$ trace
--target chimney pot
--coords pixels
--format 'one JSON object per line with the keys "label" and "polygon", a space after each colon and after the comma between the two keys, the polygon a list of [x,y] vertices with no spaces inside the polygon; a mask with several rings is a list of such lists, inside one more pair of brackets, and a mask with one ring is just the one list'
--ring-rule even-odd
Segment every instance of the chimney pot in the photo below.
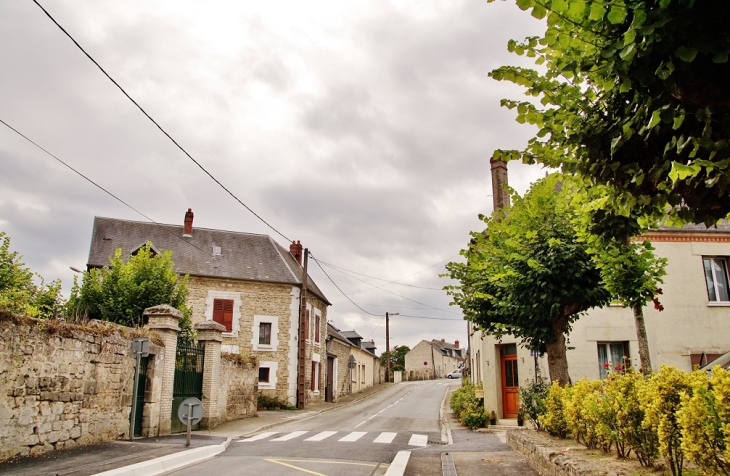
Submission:
{"label": "chimney pot", "polygon": [[445,339],[443,338],[440,340],[443,342],[445,342]]}
{"label": "chimney pot", "polygon": [[192,232],[193,222],[194,215],[190,207],[188,210],[185,214],[184,221],[184,225],[183,236],[192,236]]}
{"label": "chimney pot", "polygon": [[290,252],[292,255],[300,265],[301,266],[302,265],[303,251],[303,247],[300,242],[301,241],[296,240],[298,241],[292,241],[291,245],[290,246]]}
{"label": "chimney pot", "polygon": [[458,348],[459,348],[459,340],[455,340],[455,347]]}
{"label": "chimney pot", "polygon": [[510,207],[510,199],[509,194],[505,187],[508,185],[508,177],[507,164],[505,161],[501,160],[490,159],[492,184],[493,204],[494,211],[506,207]]}

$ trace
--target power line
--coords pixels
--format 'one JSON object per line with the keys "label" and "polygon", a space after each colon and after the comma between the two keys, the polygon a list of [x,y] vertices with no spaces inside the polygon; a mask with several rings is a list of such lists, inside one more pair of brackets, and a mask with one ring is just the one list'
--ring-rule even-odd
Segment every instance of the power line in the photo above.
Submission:
{"label": "power line", "polygon": [[1,119],[0,122],[21,137],[35,146],[84,179],[110,196],[127,207],[151,222],[159,226],[164,230],[179,239],[183,242],[195,248],[204,253],[208,252],[186,240],[177,234],[172,232],[162,224],[157,222],[142,212],[120,198],[97,183],[37,143]]}
{"label": "power line", "polygon": [[272,230],[289,242],[293,241],[279,231],[265,220],[242,201],[207,170],[195,159],[167,132],[126,92],[104,69],[50,14],[37,0],[32,0],[48,17],[99,69],[144,115],[196,165],[235,200],[257,218]]}
{"label": "power line", "polygon": [[400,314],[398,315],[402,317],[415,318],[423,319],[438,320],[444,321],[459,322],[463,322],[463,319],[457,319],[443,318],[435,317],[419,316]]}
{"label": "power line", "polygon": [[[333,268],[338,271],[352,278],[370,285],[377,289],[401,298],[418,304],[426,307],[448,313],[454,314],[458,314],[451,311],[435,307],[403,296],[383,288],[386,285],[380,286],[375,286],[355,276],[350,275],[341,269]],[[319,262],[315,259],[320,267],[322,269],[321,265],[319,265]],[[347,295],[348,300],[353,301]],[[345,293],[340,290],[344,294]]]}
{"label": "power line", "polygon": [[360,306],[356,303],[346,294],[342,290],[334,281],[324,269],[320,264],[318,260],[315,258],[311,252],[309,252],[311,258],[314,260],[325,275],[340,292],[344,296],[354,305],[359,309],[369,315],[374,316],[380,316],[377,314],[372,313],[367,311]]}
{"label": "power line", "polygon": [[337,270],[350,272],[351,273],[377,280],[386,282],[386,284],[395,284],[414,288],[432,290],[443,291],[443,288],[435,288],[419,286],[414,285],[410,284],[402,283],[372,276],[361,273],[344,268],[322,261],[321,262],[322,264]]}

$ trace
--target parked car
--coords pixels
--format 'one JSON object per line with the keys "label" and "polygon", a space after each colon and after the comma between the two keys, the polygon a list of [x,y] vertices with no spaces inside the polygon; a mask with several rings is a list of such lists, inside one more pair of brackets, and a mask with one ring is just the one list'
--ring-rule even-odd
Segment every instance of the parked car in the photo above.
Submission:
{"label": "parked car", "polygon": [[460,369],[457,369],[447,374],[446,377],[450,379],[455,378],[462,378],[462,373]]}

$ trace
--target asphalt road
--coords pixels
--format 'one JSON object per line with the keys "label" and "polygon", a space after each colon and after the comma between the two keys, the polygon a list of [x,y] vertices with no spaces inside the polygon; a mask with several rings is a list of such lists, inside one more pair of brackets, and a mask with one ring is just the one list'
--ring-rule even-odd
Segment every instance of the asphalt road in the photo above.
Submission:
{"label": "asphalt road", "polygon": [[481,474],[504,475],[536,475],[521,457],[512,452],[504,443],[504,435],[474,433],[465,429],[455,429],[450,433],[443,431],[440,416],[441,405],[447,393],[460,385],[460,380],[445,380],[408,382],[393,386],[356,403],[327,412],[295,419],[284,425],[234,440],[225,452],[212,459],[168,474],[179,476],[269,475],[300,476],[307,474],[318,476],[383,476],[399,451],[410,451],[410,458],[404,475],[440,476],[450,474],[448,467],[456,468],[460,476]]}

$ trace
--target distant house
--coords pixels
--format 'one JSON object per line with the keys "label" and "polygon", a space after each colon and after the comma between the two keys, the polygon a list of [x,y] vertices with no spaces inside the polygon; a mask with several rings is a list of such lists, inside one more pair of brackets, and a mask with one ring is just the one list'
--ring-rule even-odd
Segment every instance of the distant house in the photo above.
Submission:
{"label": "distant house", "polygon": [[465,359],[464,349],[459,348],[459,340],[452,344],[442,339],[429,341],[423,340],[407,353],[405,357],[405,378],[409,380],[418,379],[443,378],[450,372],[463,366]]}
{"label": "distant house", "polygon": [[[690,372],[695,365],[703,364],[730,350],[730,296],[729,289],[730,227],[726,224],[708,229],[703,225],[689,225],[681,229],[663,228],[651,231],[641,238],[651,240],[657,255],[668,259],[662,294],[658,297],[665,309],[660,312],[651,303],[643,309],[653,370],[665,363]],[[499,418],[515,418],[519,407],[518,389],[534,379],[536,372],[548,377],[547,360],[521,346],[519,339],[506,335],[499,339],[482,333],[469,323],[471,381],[483,382],[485,411],[495,410]],[[638,344],[632,310],[619,306],[608,306],[601,309],[591,310],[575,322],[568,338],[568,358],[569,372],[572,382],[584,377],[602,379],[608,370],[628,364],[639,367]]]}
{"label": "distant house", "polygon": [[[215,321],[225,326],[223,351],[256,355],[259,360],[259,390],[263,393],[295,404],[297,391],[297,359],[300,299],[304,274],[302,266],[303,246],[293,242],[288,250],[266,235],[199,228],[193,228],[193,213],[189,209],[182,225],[168,225],[99,217],[94,220],[88,268],[107,266],[116,249],[121,248],[124,257],[130,257],[149,241],[156,252],[172,250],[176,271],[181,275],[189,274],[188,305],[192,308],[192,322]],[[327,335],[326,314],[330,303],[310,277],[307,281],[305,390],[307,403],[324,399],[324,369],[322,365],[326,356],[325,342]]]}
{"label": "distant house", "polygon": [[339,332],[353,344],[351,348],[351,354],[354,360],[354,368],[351,376],[352,388],[352,392],[356,393],[374,385],[381,383],[380,376],[380,360],[375,354],[375,345],[373,341],[364,341],[362,336],[354,331],[341,331]]}

